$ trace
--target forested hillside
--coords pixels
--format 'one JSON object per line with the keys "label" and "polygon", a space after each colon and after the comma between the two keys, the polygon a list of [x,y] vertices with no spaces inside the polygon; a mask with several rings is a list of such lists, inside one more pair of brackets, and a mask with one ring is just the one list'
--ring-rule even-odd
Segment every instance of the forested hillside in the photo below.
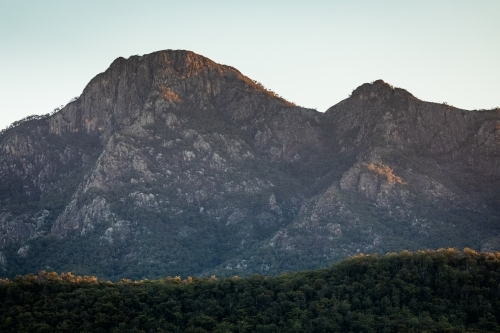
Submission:
{"label": "forested hillside", "polygon": [[5,332],[491,332],[500,331],[498,324],[500,317],[500,253],[477,253],[467,248],[460,252],[454,249],[443,249],[436,251],[403,252],[379,257],[375,255],[358,255],[325,269],[287,274],[271,277],[256,275],[246,278],[215,278],[169,277],[153,281],[138,281],[122,280],[117,283],[99,281],[94,277],[81,277],[66,273],[42,272],[13,279],[0,280],[0,331]]}

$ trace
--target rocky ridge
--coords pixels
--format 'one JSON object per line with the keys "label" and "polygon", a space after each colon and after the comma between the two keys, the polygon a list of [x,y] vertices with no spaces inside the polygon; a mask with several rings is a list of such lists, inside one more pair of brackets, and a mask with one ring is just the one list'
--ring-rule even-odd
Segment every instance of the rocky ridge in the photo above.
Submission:
{"label": "rocky ridge", "polygon": [[188,51],[167,51],[115,60],[108,69],[91,80],[80,97],[50,117],[28,121],[0,134],[0,264],[6,275],[51,268],[93,274],[112,279],[187,274],[236,275],[320,267],[358,252],[378,252],[451,246],[492,249],[498,243],[500,204],[498,188],[500,181],[500,110],[468,111],[441,104],[422,102],[406,91],[378,81],[358,87],[351,96],[323,113],[293,105],[235,70]]}

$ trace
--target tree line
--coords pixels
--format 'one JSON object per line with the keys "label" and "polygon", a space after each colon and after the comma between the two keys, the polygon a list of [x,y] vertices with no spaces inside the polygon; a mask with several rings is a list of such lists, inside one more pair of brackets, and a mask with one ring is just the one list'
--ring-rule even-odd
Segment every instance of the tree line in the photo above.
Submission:
{"label": "tree line", "polygon": [[75,276],[71,273],[41,272],[37,275],[19,276],[11,280],[0,280],[0,331],[5,332],[498,332],[500,315],[500,253],[478,253],[472,250],[441,249],[436,251],[401,252],[384,255],[357,255],[326,269],[283,274],[273,277],[254,275],[247,278],[231,278],[169,277],[152,281],[147,280],[135,281],[123,279],[116,283],[101,281],[91,276]]}

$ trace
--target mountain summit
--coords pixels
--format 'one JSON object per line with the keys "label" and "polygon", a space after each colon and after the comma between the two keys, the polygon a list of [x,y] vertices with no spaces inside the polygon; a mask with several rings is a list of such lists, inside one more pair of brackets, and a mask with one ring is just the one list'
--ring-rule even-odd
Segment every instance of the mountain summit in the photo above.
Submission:
{"label": "mountain summit", "polygon": [[78,131],[82,131],[89,134],[100,134],[105,140],[116,131],[137,122],[144,124],[154,121],[156,116],[160,116],[165,109],[195,109],[199,111],[223,113],[234,118],[247,118],[253,115],[254,110],[237,110],[234,99],[239,96],[252,107],[255,99],[259,96],[274,95],[233,68],[217,64],[209,59],[187,51],[175,51],[169,50],[153,53],[142,57],[134,56],[128,59],[117,58],[106,71],[96,76],[87,86],[80,97],[55,116],[50,119],[50,131],[57,134]]}
{"label": "mountain summit", "polygon": [[293,105],[231,67],[218,64],[193,52],[166,50],[143,56],[116,59],[108,69],[91,80],[80,97],[52,116],[31,118],[0,134],[0,270],[7,276],[42,270],[61,270],[113,279],[210,274],[225,275],[274,274],[282,271],[321,267],[358,252],[381,253],[406,249],[465,247],[487,250],[498,249],[500,228],[500,154],[500,111],[464,111],[447,105],[420,101],[408,92],[380,81],[361,85],[350,96],[323,113]]}

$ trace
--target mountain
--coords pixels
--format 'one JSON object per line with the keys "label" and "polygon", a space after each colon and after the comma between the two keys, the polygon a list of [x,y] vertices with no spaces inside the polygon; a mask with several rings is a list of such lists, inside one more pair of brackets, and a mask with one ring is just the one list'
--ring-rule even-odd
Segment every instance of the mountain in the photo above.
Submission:
{"label": "mountain", "polygon": [[54,114],[21,120],[0,134],[0,266],[4,276],[47,270],[71,271],[109,279],[155,277],[170,275],[244,275],[253,273],[274,274],[282,271],[322,267],[358,252],[373,253],[445,247],[469,247],[479,250],[498,250],[500,243],[500,110],[465,111],[447,105],[421,101],[409,93],[379,80],[356,88],[349,97],[322,113],[292,104],[231,67],[218,64],[193,52],[168,50],[114,61],[108,69],[91,80],[79,97]]}

